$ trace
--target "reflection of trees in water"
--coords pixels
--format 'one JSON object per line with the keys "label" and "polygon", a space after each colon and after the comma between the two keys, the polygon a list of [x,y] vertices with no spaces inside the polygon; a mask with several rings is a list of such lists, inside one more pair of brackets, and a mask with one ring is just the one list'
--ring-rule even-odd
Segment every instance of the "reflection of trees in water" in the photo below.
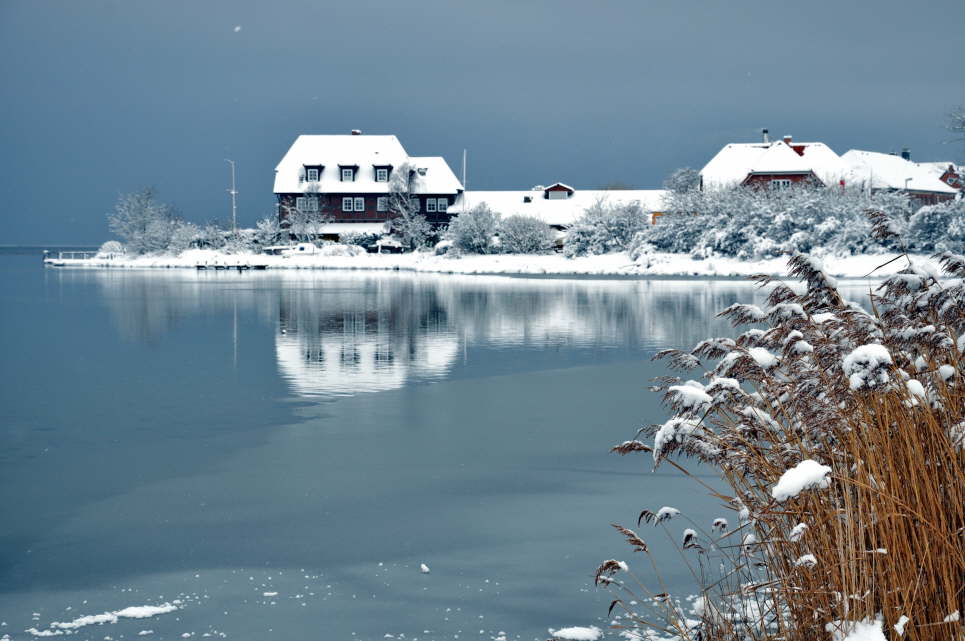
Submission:
{"label": "reflection of trees in water", "polygon": [[196,273],[188,270],[145,272],[100,270],[88,272],[61,272],[65,281],[97,282],[119,332],[125,337],[146,341],[155,340],[188,316],[222,314],[259,314],[266,322],[277,323],[276,350],[280,370],[300,394],[346,393],[363,389],[387,389],[400,386],[411,377],[437,377],[446,374],[464,345],[503,347],[641,348],[686,347],[709,335],[732,335],[734,331],[714,315],[731,303],[761,297],[749,283],[736,281],[672,281],[520,279],[472,276],[331,272]]}
{"label": "reflection of trees in water", "polygon": [[145,342],[153,342],[176,327],[182,320],[190,317],[237,311],[247,313],[254,309],[267,310],[264,304],[264,295],[271,295],[271,290],[257,290],[249,287],[244,275],[232,273],[206,275],[184,270],[157,271],[93,270],[89,271],[63,271],[61,277],[65,282],[96,282],[120,335],[125,338]]}

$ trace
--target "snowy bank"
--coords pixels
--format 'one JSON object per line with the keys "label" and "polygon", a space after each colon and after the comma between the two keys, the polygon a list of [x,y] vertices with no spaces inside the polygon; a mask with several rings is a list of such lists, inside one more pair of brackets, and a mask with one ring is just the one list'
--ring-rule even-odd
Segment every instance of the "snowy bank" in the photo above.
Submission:
{"label": "snowy bank", "polygon": [[[48,264],[64,267],[150,269],[171,268],[263,267],[269,269],[399,270],[432,273],[534,275],[645,276],[745,277],[755,274],[783,275],[786,271],[787,257],[758,260],[742,260],[730,257],[716,257],[698,260],[684,254],[659,253],[649,254],[634,262],[624,253],[568,258],[560,254],[538,255],[469,255],[454,257],[421,252],[400,254],[365,254],[353,256],[325,255],[275,256],[259,254],[225,254],[210,250],[189,250],[178,256],[152,256],[79,259],[49,259]],[[905,259],[893,260],[898,254],[891,253],[823,258],[825,270],[830,275],[847,278],[862,278],[886,262],[889,263],[874,274],[878,276],[895,273],[907,265]],[[937,270],[939,265],[928,256],[912,256],[916,264],[926,264]]]}

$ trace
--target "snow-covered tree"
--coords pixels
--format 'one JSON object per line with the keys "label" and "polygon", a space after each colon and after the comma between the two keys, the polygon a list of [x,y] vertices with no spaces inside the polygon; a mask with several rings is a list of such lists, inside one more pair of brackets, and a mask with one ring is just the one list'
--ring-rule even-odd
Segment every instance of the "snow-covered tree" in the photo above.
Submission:
{"label": "snow-covered tree", "polygon": [[611,204],[601,200],[585,210],[584,214],[568,229],[564,243],[564,252],[568,256],[604,254],[626,249],[636,233],[650,226],[648,213],[644,211],[638,202]]}
{"label": "snow-covered tree", "polygon": [[413,195],[418,173],[415,167],[407,162],[393,169],[389,184],[387,198],[389,211],[392,217],[391,222],[392,232],[398,236],[400,241],[405,248],[413,250],[425,247],[432,235],[432,226],[419,210],[418,202]]}
{"label": "snow-covered tree", "polygon": [[664,182],[664,188],[675,193],[681,193],[695,190],[699,187],[700,181],[700,175],[698,171],[688,167],[684,167],[676,170],[670,174]]}
{"label": "snow-covered tree", "polygon": [[959,199],[921,208],[909,219],[906,241],[910,250],[922,252],[951,251],[956,252],[965,252],[965,200]]}
{"label": "snow-covered tree", "polygon": [[107,215],[109,230],[122,239],[130,252],[136,254],[162,251],[166,249],[179,221],[173,209],[168,205],[157,200],[155,190],[150,187],[135,193],[121,195],[112,212]]}
{"label": "snow-covered tree", "polygon": [[166,249],[170,254],[177,255],[186,250],[198,242],[201,231],[195,224],[188,222],[180,221],[174,230],[173,230]]}
{"label": "snow-covered tree", "polygon": [[500,248],[503,252],[527,254],[543,253],[553,248],[554,234],[549,225],[536,218],[519,215],[515,215],[502,219],[498,226],[499,232]]}
{"label": "snow-covered tree", "polygon": [[268,216],[256,222],[256,239],[259,245],[264,247],[270,246],[278,242],[281,234],[281,230],[277,216]]}
{"label": "snow-covered tree", "polygon": [[948,129],[952,132],[955,137],[954,140],[960,142],[965,142],[965,105],[960,105],[952,110],[948,116]]}
{"label": "snow-covered tree", "polygon": [[478,254],[488,254],[495,253],[494,237],[499,227],[499,216],[483,203],[476,206],[468,212],[461,213],[451,221],[448,228],[447,235],[455,247],[464,252]]}

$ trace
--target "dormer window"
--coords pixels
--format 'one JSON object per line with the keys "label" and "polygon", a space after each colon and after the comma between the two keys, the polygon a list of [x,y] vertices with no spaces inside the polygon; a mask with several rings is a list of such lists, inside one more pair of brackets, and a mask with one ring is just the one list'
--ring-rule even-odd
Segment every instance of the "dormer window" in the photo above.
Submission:
{"label": "dormer window", "polygon": [[388,175],[389,173],[387,168],[376,168],[376,182],[388,182]]}
{"label": "dormer window", "polygon": [[356,178],[356,174],[358,169],[358,165],[339,165],[340,169],[340,180],[343,182],[354,182]]}
{"label": "dormer window", "polygon": [[322,165],[304,165],[299,178],[300,182],[318,182],[324,166]]}

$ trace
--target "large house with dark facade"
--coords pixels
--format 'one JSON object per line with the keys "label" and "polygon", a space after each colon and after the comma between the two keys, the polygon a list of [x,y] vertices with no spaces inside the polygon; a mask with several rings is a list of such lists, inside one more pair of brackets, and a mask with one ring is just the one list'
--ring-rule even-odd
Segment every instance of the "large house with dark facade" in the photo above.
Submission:
{"label": "large house with dark facade", "polygon": [[[294,211],[323,214],[333,222],[322,229],[322,235],[334,237],[347,232],[381,233],[387,221],[394,215],[390,210],[391,185],[401,180],[407,187],[411,206],[434,224],[447,224],[450,217],[449,208],[463,191],[463,186],[442,157],[411,157],[394,135],[366,135],[354,130],[350,135],[299,135],[275,169],[274,192],[276,196],[279,221],[283,228],[288,227]],[[399,171],[405,171],[407,176],[400,176]]]}

